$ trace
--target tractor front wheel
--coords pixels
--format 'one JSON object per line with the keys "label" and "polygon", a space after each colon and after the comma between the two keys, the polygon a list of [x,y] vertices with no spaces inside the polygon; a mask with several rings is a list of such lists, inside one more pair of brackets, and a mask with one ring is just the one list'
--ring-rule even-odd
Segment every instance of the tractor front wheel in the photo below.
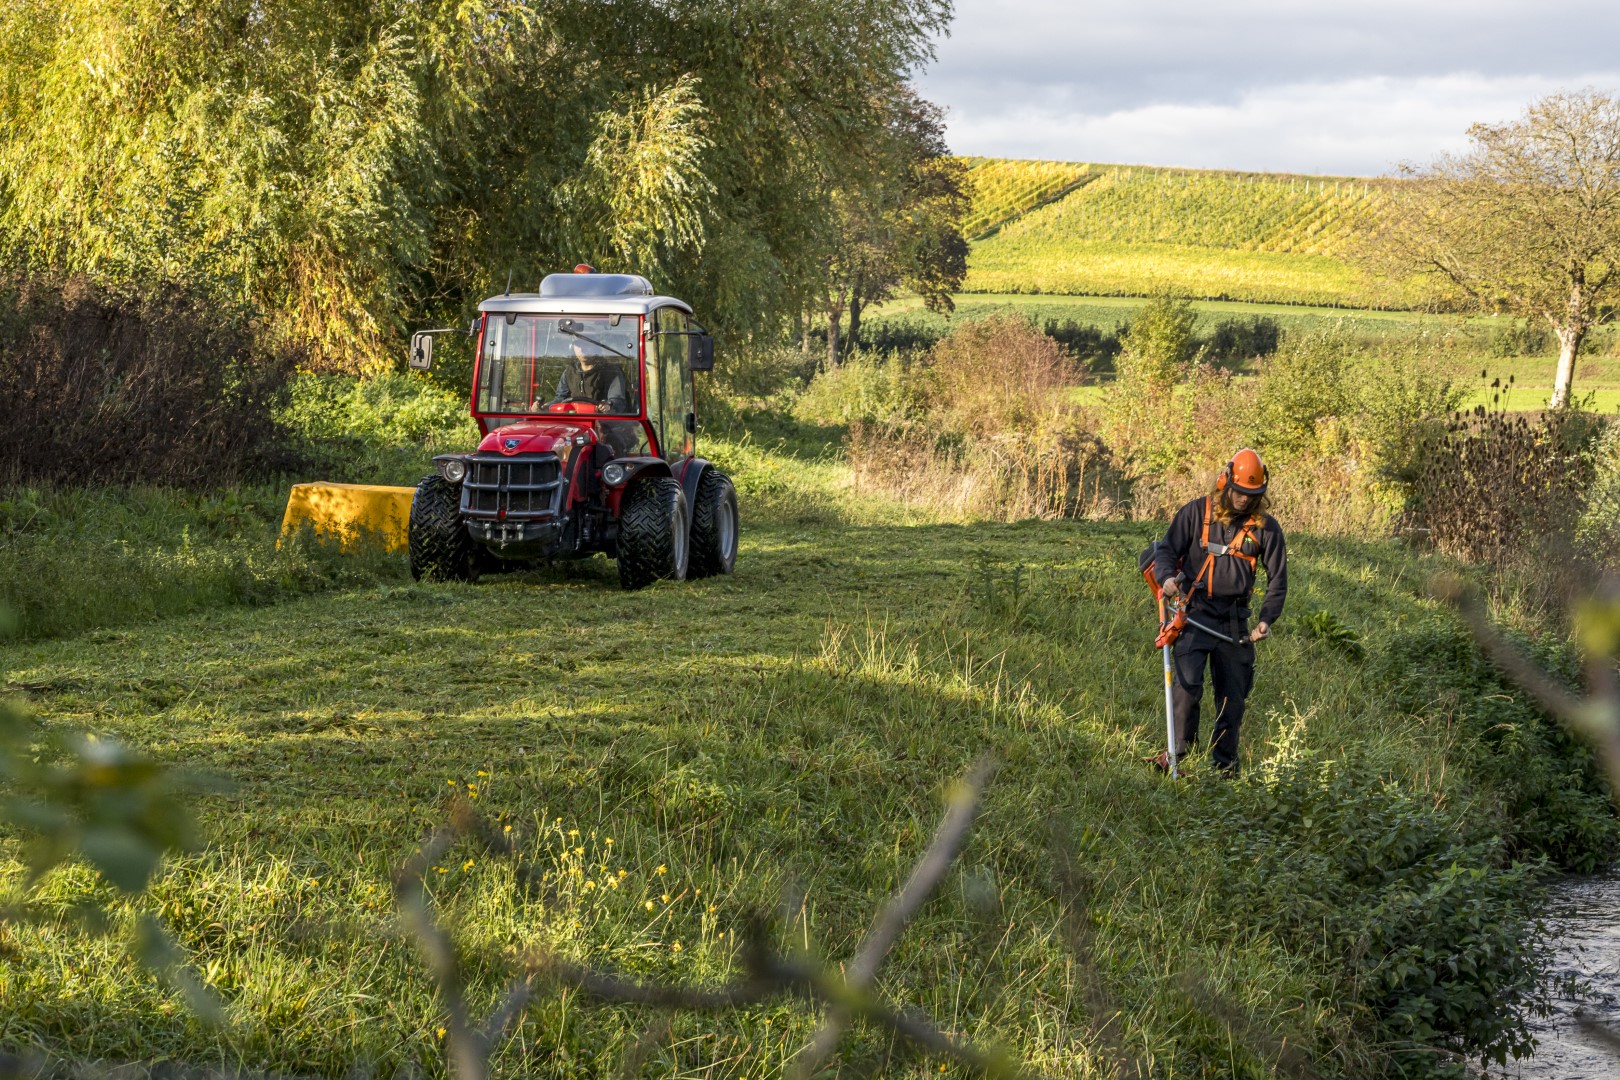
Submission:
{"label": "tractor front wheel", "polygon": [[704,472],[697,485],[693,513],[689,576],[694,578],[733,573],[738,550],[738,513],[735,487],[726,475],[711,467]]}
{"label": "tractor front wheel", "polygon": [[660,579],[683,580],[688,574],[688,507],[679,482],[671,477],[653,477],[640,480],[625,495],[620,518],[617,545],[617,563],[622,586],[627,589],[640,589]]}
{"label": "tractor front wheel", "polygon": [[409,567],[414,580],[476,580],[478,569],[475,547],[461,519],[459,489],[442,476],[434,474],[423,478],[417,486],[409,515],[408,540]]}

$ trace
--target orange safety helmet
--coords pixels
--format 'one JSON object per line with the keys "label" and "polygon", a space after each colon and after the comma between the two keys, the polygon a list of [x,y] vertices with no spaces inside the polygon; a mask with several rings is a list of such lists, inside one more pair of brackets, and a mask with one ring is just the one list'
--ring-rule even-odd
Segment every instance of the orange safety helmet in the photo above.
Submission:
{"label": "orange safety helmet", "polygon": [[1224,489],[1229,485],[1236,491],[1244,494],[1257,496],[1265,493],[1269,482],[1269,473],[1258,453],[1252,449],[1245,448],[1237,452],[1227,464],[1217,480],[1217,489]]}

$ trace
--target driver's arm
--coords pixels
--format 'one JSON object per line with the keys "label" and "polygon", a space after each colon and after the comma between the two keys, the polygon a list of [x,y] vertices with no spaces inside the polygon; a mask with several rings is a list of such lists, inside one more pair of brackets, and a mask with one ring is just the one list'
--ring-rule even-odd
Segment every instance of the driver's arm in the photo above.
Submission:
{"label": "driver's arm", "polygon": [[555,404],[570,400],[570,396],[567,387],[567,381],[568,369],[566,366],[560,374],[556,389],[554,396],[548,404]]}

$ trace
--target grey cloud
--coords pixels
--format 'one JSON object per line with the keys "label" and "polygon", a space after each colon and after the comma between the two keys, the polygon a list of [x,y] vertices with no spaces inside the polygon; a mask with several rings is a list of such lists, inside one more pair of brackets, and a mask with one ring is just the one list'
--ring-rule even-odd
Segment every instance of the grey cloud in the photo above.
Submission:
{"label": "grey cloud", "polygon": [[967,0],[959,4],[951,36],[939,43],[939,61],[920,81],[936,100],[1020,97],[1068,101],[1094,111],[1186,100],[1230,102],[1257,88],[1306,81],[1327,81],[1379,75],[1413,76],[1468,72],[1498,76],[1556,74],[1612,68],[1620,11],[1612,2],[1442,4],[1369,0],[1331,5],[1242,1],[1220,5],[1188,2],[1075,6],[1043,0],[991,4]]}
{"label": "grey cloud", "polygon": [[1620,63],[1614,58],[1620,7],[1581,0],[1536,5],[1493,0],[1469,4],[1382,0],[1316,5],[1266,0],[1240,0],[1222,5],[1188,2],[1077,7],[1046,0],[1000,3],[960,0],[952,34],[938,44],[938,60],[917,79],[923,94],[947,107],[950,141],[956,152],[1219,167],[1378,174],[1405,160],[1424,160],[1460,145],[1469,122],[1510,118],[1537,95],[1591,85],[1620,91]]}

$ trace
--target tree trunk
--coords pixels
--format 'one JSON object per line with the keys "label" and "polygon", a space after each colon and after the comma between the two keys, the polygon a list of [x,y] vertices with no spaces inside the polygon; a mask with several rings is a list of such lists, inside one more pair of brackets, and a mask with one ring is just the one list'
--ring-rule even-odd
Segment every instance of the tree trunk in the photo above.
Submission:
{"label": "tree trunk", "polygon": [[851,297],[849,305],[849,322],[847,338],[847,350],[853,350],[859,347],[859,331],[861,314],[863,305],[858,295]]}
{"label": "tree trunk", "polygon": [[1569,405],[1576,357],[1581,343],[1585,335],[1585,327],[1579,323],[1555,328],[1560,347],[1555,376],[1555,384],[1549,408],[1560,409]]}
{"label": "tree trunk", "polygon": [[810,351],[810,321],[809,314],[801,309],[795,315],[797,332],[800,339],[801,353],[808,358]]}
{"label": "tree trunk", "polygon": [[837,368],[839,360],[839,341],[840,311],[836,308],[828,310],[827,350],[826,355],[826,368],[830,370]]}

